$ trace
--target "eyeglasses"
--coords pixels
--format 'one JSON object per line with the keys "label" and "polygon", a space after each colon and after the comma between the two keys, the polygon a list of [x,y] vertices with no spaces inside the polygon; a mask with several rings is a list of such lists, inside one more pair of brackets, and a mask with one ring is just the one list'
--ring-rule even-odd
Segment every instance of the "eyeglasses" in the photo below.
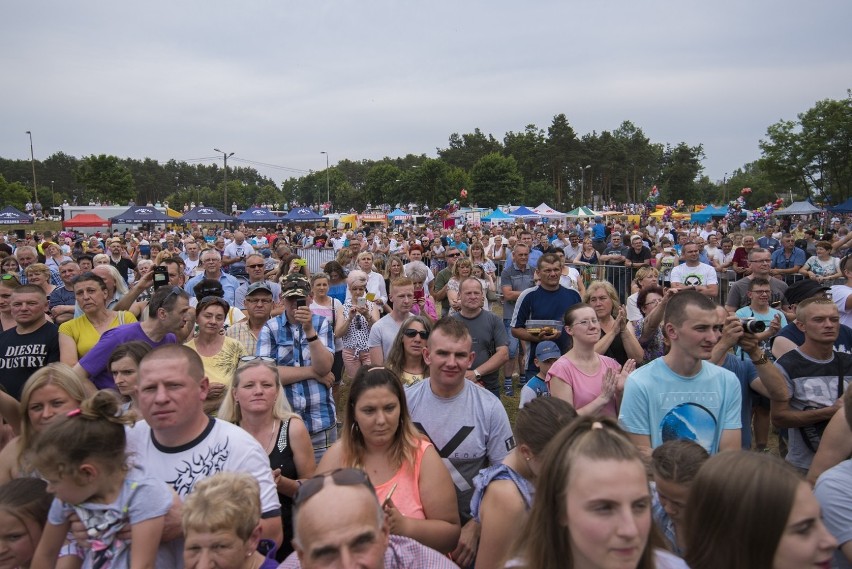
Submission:
{"label": "eyeglasses", "polygon": [[599,324],[599,320],[596,318],[592,319],[587,319],[579,321],[576,322],[571,325],[573,326],[579,326],[586,327]]}
{"label": "eyeglasses", "polygon": [[459,257],[462,255],[459,253],[452,253],[445,255],[449,258]]}
{"label": "eyeglasses", "polygon": [[751,292],[756,295],[763,296],[768,296],[772,293],[771,292],[770,290],[753,290],[749,292]]}
{"label": "eyeglasses", "polygon": [[659,305],[662,301],[662,299],[659,299],[655,300],[649,301],[643,304],[643,307],[647,307],[646,308],[655,306]]}
{"label": "eyeglasses", "polygon": [[250,362],[258,360],[265,362],[276,362],[275,358],[270,357],[253,355],[245,356],[240,357],[240,362]]}
{"label": "eyeglasses", "polygon": [[361,470],[352,468],[336,469],[331,472],[313,477],[304,482],[299,488],[294,497],[294,504],[297,508],[302,505],[309,499],[321,491],[325,484],[326,479],[330,478],[337,486],[353,486],[362,485],[366,487],[375,495],[375,490],[366,473]]}
{"label": "eyeglasses", "polygon": [[419,335],[422,340],[427,340],[429,336],[429,332],[422,330],[417,330],[409,328],[405,330],[404,329],[403,333],[405,337],[412,338]]}
{"label": "eyeglasses", "polygon": [[250,269],[263,268],[265,265],[261,263],[261,264],[246,265],[246,268]]}

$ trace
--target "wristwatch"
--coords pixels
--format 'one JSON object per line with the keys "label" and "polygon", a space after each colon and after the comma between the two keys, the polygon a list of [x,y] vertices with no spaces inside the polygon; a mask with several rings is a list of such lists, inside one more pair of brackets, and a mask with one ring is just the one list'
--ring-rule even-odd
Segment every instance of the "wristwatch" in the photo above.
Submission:
{"label": "wristwatch", "polygon": [[476,369],[472,370],[476,380],[476,381],[480,381],[482,377],[482,374]]}
{"label": "wristwatch", "polygon": [[761,357],[759,359],[755,360],[753,358],[752,363],[756,366],[763,365],[769,362],[766,352],[763,352]]}

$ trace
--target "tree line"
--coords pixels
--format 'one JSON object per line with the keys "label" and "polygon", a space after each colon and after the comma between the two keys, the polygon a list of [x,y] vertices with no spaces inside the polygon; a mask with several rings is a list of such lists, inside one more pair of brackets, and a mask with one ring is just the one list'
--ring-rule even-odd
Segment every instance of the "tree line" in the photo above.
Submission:
{"label": "tree line", "polygon": [[[793,120],[782,120],[768,127],[765,138],[759,142],[762,158],[736,169],[722,180],[711,181],[703,172],[704,146],[651,141],[638,126],[627,120],[614,130],[578,135],[564,114],[555,115],[546,130],[531,123],[519,132],[509,131],[500,140],[476,128],[470,133],[451,133],[446,147],[436,149],[437,158],[411,154],[403,157],[353,161],[345,158],[330,168],[287,179],[280,186],[251,167],[228,167],[227,178],[228,205],[224,203],[225,172],[219,164],[191,164],[174,160],[163,163],[147,158],[142,160],[105,155],[78,158],[59,152],[35,164],[41,204],[46,208],[66,201],[84,204],[93,199],[118,203],[168,202],[177,207],[193,202],[228,209],[234,200],[241,208],[253,203],[284,203],[317,204],[329,197],[337,210],[362,210],[369,204],[425,204],[435,208],[454,200],[486,207],[509,203],[535,206],[542,202],[565,210],[581,205],[645,202],[653,185],[659,189],[659,203],[722,203],[736,199],[744,186],[752,189],[748,205],[754,208],[780,197],[838,203],[852,196],[852,91],[844,99],[820,101]],[[0,192],[4,202],[21,207],[32,197],[31,161],[0,159]]]}

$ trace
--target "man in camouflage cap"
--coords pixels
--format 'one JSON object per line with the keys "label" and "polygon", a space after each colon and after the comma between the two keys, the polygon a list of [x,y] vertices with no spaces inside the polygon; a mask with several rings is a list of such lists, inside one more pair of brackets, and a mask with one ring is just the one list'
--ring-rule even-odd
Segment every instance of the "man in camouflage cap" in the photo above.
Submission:
{"label": "man in camouflage cap", "polygon": [[332,327],[325,317],[312,314],[309,308],[312,299],[310,283],[303,275],[289,274],[280,281],[285,312],[269,321],[260,332],[255,355],[273,359],[278,367],[278,374],[292,409],[301,416],[310,433],[317,463],[337,437],[335,407],[331,389],[334,379],[332,369],[334,349],[334,340]]}

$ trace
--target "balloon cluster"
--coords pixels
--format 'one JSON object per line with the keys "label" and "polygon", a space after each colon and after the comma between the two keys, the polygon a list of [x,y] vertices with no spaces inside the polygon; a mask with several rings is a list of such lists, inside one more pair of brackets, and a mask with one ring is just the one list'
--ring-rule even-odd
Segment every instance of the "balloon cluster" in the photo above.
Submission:
{"label": "balloon cluster", "polygon": [[647,197],[647,202],[649,206],[655,206],[659,198],[659,190],[655,184],[650,190]]}

